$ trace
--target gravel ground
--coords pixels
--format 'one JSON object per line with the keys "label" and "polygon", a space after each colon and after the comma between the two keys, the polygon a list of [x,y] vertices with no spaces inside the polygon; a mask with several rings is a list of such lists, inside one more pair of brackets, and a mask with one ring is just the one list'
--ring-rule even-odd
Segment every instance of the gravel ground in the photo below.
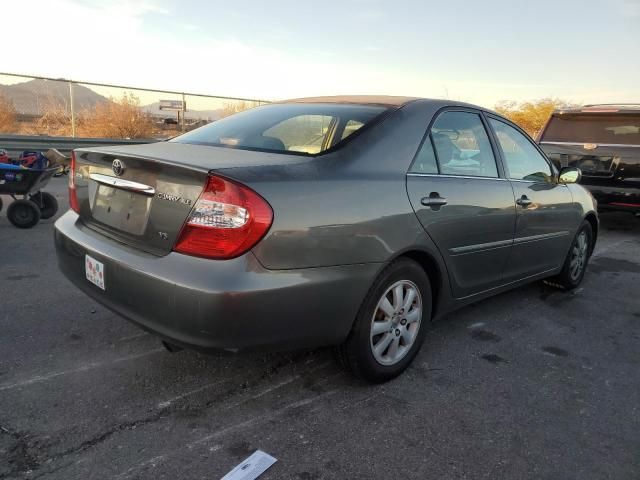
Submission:
{"label": "gravel ground", "polygon": [[[625,214],[603,214],[601,236],[582,288],[568,294],[536,283],[469,306],[434,325],[412,367],[401,377],[380,387],[360,384],[341,372],[326,349],[275,354],[204,355],[187,351],[171,354],[161,350],[159,341],[98,305],[72,287],[57,271],[52,242],[53,220],[44,221],[31,230],[16,230],[2,213],[0,221],[0,478],[106,479],[218,479],[256,449],[263,449],[279,460],[261,479],[305,479],[440,478],[631,479],[640,477],[640,220]],[[50,187],[66,209],[65,179],[56,179]]]}

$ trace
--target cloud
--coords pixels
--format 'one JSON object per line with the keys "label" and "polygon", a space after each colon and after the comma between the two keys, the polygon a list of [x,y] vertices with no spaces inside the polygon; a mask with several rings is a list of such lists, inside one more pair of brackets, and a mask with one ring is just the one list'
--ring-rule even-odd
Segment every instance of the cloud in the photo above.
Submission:
{"label": "cloud", "polygon": [[622,0],[620,7],[622,14],[626,17],[636,18],[640,18],[640,0]]}
{"label": "cloud", "polygon": [[[175,24],[175,31],[167,30],[160,31],[144,28],[148,15],[164,14],[168,11],[161,3],[113,1],[100,3],[96,0],[50,0],[46,3],[33,0],[12,3],[3,10],[4,38],[21,38],[19,47],[5,50],[3,54],[3,69],[13,72],[106,83],[221,95],[273,99],[318,94],[336,94],[347,90],[374,93],[401,86],[400,77],[388,72],[378,72],[374,65],[369,69],[342,63],[332,53],[296,56],[290,49],[282,50],[233,38],[200,35],[181,35],[185,25]],[[63,34],[49,34],[45,43],[40,36],[23,34],[21,18],[30,18],[31,31],[50,32],[58,25],[64,26]],[[39,15],[30,15],[37,10]]]}
{"label": "cloud", "polygon": [[[163,0],[149,0],[140,2],[85,0],[20,0],[3,6],[3,35],[5,39],[21,39],[13,44],[5,43],[2,56],[2,69],[6,71],[105,83],[227,96],[272,99],[351,93],[407,95],[456,98],[492,107],[498,99],[507,98],[519,101],[552,96],[573,97],[596,102],[615,97],[616,93],[580,90],[571,82],[553,85],[546,79],[537,85],[537,78],[527,79],[486,71],[481,78],[458,77],[444,70],[413,64],[386,66],[393,46],[385,46],[379,51],[375,42],[362,44],[358,49],[359,55],[345,55],[341,50],[316,52],[289,47],[275,48],[268,46],[285,42],[270,40],[269,35],[242,39],[222,36],[217,31],[203,28],[187,33],[185,23],[162,21],[162,29],[152,28],[155,16],[172,14]],[[634,92],[620,90],[614,101],[632,101]],[[30,31],[45,32],[40,35],[24,35],[23,18],[30,18]],[[273,36],[292,37],[288,44],[295,45],[296,39],[291,32],[276,29]],[[640,6],[640,0],[626,1],[630,6]]]}
{"label": "cloud", "polygon": [[[169,10],[163,3],[150,0],[135,1],[125,0],[111,0],[107,3],[102,0],[76,0],[75,2],[71,1],[62,3],[74,3],[78,6],[99,12],[114,13],[119,13],[125,16],[140,16],[152,13],[165,15],[169,14]],[[56,0],[50,3],[57,3]]]}
{"label": "cloud", "polygon": [[368,22],[372,22],[377,21],[383,19],[385,15],[384,11],[375,9],[363,9],[357,11],[354,15],[357,20]]}
{"label": "cloud", "polygon": [[200,30],[200,27],[198,25],[187,23],[183,23],[179,25],[185,30],[190,31],[195,31]]}

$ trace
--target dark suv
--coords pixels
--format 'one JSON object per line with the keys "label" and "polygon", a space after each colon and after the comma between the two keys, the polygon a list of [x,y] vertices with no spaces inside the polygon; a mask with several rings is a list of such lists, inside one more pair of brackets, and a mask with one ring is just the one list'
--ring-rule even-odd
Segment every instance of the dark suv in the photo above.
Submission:
{"label": "dark suv", "polygon": [[589,189],[598,201],[601,208],[630,211],[640,215],[640,104],[588,105],[582,108],[562,110],[554,112],[538,137],[539,144],[551,160],[560,168],[569,166],[581,168],[582,172],[582,184]]}

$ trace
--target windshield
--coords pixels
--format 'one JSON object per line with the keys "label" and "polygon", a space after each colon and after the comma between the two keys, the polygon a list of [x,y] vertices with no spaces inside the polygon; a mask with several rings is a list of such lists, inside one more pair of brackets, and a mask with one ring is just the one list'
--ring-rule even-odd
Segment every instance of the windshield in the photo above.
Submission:
{"label": "windshield", "polygon": [[640,145],[640,114],[565,114],[553,116],[542,136],[541,141],[547,142],[587,143],[602,144]]}
{"label": "windshield", "polygon": [[318,154],[342,142],[357,131],[369,124],[386,110],[385,107],[362,105],[332,104],[301,104],[272,104],[254,108],[211,123],[207,125],[172,139],[172,142],[218,146],[234,148],[278,152],[293,152],[310,155]]}

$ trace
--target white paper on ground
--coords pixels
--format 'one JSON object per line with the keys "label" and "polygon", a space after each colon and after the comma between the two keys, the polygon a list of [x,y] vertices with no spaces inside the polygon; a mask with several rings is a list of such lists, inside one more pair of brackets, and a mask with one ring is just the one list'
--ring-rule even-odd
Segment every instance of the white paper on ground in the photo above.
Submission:
{"label": "white paper on ground", "polygon": [[223,477],[221,480],[254,480],[263,473],[275,463],[277,459],[260,450],[257,450],[250,456]]}

